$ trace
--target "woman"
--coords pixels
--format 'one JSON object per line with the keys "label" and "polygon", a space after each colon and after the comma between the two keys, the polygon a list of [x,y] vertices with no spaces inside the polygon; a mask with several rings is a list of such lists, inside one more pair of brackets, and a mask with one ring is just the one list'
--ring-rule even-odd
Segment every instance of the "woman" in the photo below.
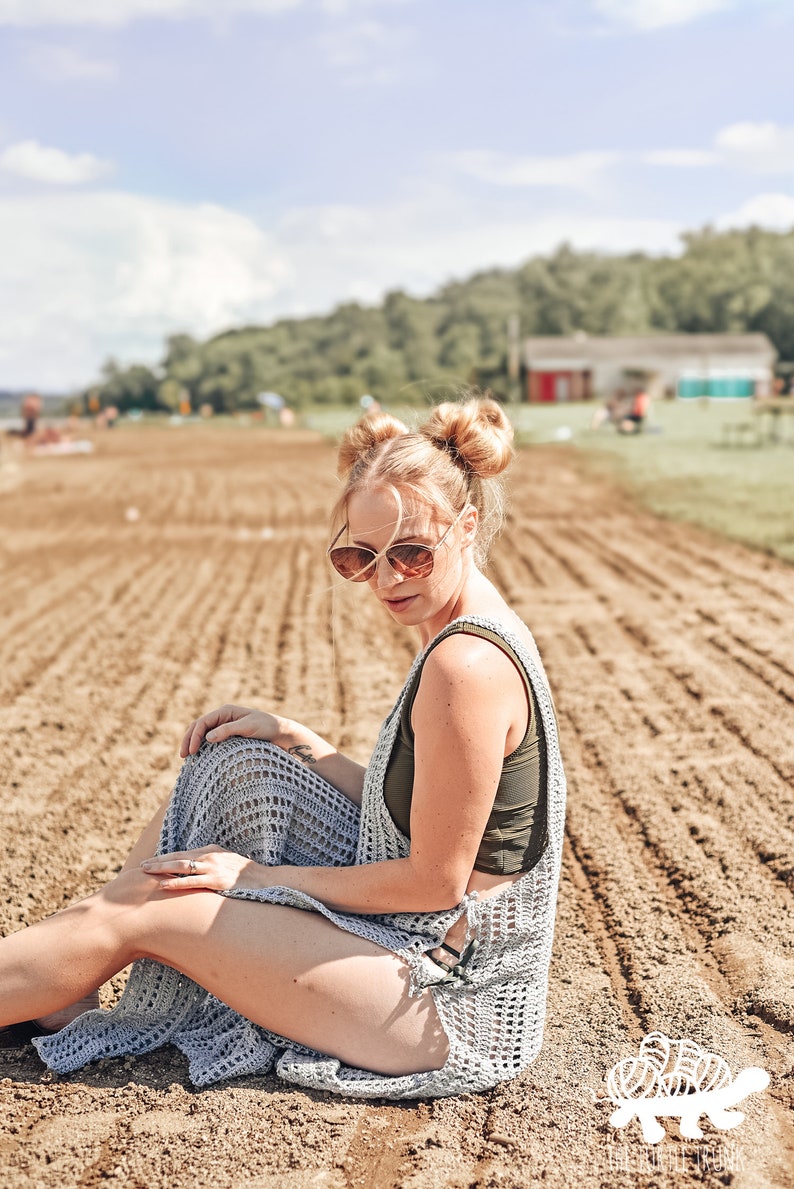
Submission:
{"label": "woman", "polygon": [[117,878],[89,898],[0,942],[0,1025],[66,1010],[131,962],[135,963],[122,999],[112,1012],[88,1011],[57,1033],[34,1040],[46,1063],[65,1073],[101,1056],[144,1052],[170,1041],[187,1054],[195,1084],[271,1069],[299,1084],[362,1096],[430,1096],[482,1089],[515,1075],[540,1049],[562,838],[564,783],[550,695],[531,636],[480,569],[487,542],[500,525],[498,478],[510,461],[512,432],[500,408],[490,400],[441,405],[416,434],[382,413],[349,430],[339,453],[345,486],[334,512],[330,560],[342,578],[366,583],[396,623],[417,629],[423,646],[365,770],[297,721],[227,705],[192,722],[182,742],[183,768],[170,801],[146,829]]}

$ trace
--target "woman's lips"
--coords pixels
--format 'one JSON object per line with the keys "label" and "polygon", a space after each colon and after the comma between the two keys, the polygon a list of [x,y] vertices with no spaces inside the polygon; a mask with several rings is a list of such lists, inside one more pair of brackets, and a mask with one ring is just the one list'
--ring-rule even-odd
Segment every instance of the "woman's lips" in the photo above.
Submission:
{"label": "woman's lips", "polygon": [[415,599],[417,595],[410,595],[408,596],[390,598],[384,598],[382,603],[391,611],[400,611],[406,609]]}

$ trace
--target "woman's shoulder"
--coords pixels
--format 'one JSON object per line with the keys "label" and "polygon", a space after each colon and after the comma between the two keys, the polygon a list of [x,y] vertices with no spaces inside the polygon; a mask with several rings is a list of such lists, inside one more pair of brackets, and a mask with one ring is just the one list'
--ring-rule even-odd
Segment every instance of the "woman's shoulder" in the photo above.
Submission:
{"label": "woman's shoulder", "polygon": [[[425,652],[425,664],[430,661],[434,653],[445,656],[449,665],[464,665],[468,659],[475,659],[504,673],[518,666],[529,679],[531,687],[543,686],[548,690],[548,678],[535,640],[528,626],[506,604],[495,611],[468,613],[456,618],[431,641]],[[438,651],[443,647],[443,654]]]}
{"label": "woman's shoulder", "polygon": [[522,651],[534,645],[533,638],[528,628],[518,616],[508,606],[482,612],[462,614],[451,621],[427,646],[426,653],[437,648],[444,640],[457,638],[473,642],[477,640],[498,641],[506,646],[509,650]]}
{"label": "woman's shoulder", "polygon": [[508,724],[526,708],[525,682],[517,665],[511,656],[487,638],[461,629],[443,635],[425,658],[409,711],[414,732],[427,727],[434,729],[440,723],[454,720],[467,737],[474,738],[484,729],[490,732]]}
{"label": "woman's shoulder", "polygon": [[504,677],[515,670],[515,662],[522,660],[518,654],[525,647],[516,632],[506,622],[488,616],[466,615],[455,619],[432,640],[426,649],[423,671],[441,680],[454,681],[464,678],[468,684],[486,684],[495,677]]}

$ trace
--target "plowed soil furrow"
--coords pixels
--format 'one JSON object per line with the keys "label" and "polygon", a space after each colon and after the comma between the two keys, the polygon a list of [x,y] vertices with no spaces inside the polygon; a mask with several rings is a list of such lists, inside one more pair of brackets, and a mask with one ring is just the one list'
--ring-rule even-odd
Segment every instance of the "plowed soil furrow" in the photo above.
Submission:
{"label": "plowed soil furrow", "polygon": [[[74,585],[59,602],[52,598],[49,606],[37,607],[28,619],[16,623],[9,619],[2,659],[7,662],[0,675],[0,696],[6,701],[44,675],[49,665],[65,660],[70,648],[79,650],[86,633],[90,632],[103,610],[96,589],[106,588],[121,568],[122,573],[129,567],[123,558],[114,560],[106,567],[90,574]],[[25,641],[24,659],[19,656],[19,641]],[[127,579],[123,576],[117,579],[122,588],[126,586]],[[40,629],[45,622],[48,626],[46,633]],[[9,662],[12,654],[15,662],[13,668]]]}
{"label": "plowed soil furrow", "polygon": [[104,590],[106,583],[104,572],[114,563],[104,553],[100,555],[92,554],[76,557],[71,549],[52,549],[48,555],[25,553],[24,557],[16,557],[13,564],[4,564],[0,586],[0,609],[9,632],[23,633],[39,620],[59,610],[74,590],[96,577],[98,589]]}
{"label": "plowed soil furrow", "polygon": [[287,615],[291,600],[290,568],[294,546],[287,543],[276,548],[269,557],[266,570],[261,574],[254,590],[250,634],[246,640],[247,658],[243,674],[248,695],[256,704],[271,705],[283,712],[290,713],[290,707],[284,704],[284,695],[277,651],[277,643],[281,630],[281,624]]}
{"label": "plowed soil furrow", "polygon": [[[182,1057],[168,1049],[49,1081],[29,1045],[0,1038],[0,1184],[11,1189],[98,1185],[230,1189],[474,1189],[581,1186],[778,1188],[793,1185],[794,943],[794,584],[790,568],[712,536],[638,512],[626,495],[579,471],[574,456],[552,448],[520,453],[512,478],[512,512],[494,553],[491,575],[535,633],[553,686],[569,780],[569,814],[543,1051],[525,1075],[486,1094],[396,1106],[306,1094],[267,1076],[194,1093]],[[324,562],[327,513],[338,493],[332,448],[314,437],[201,427],[105,434],[91,459],[25,461],[17,484],[0,492],[2,539],[0,713],[6,743],[0,813],[3,933],[33,921],[111,876],[177,773],[180,735],[191,718],[227,700],[257,705],[305,719],[363,762],[416,651],[417,639],[394,624],[366,589],[336,580]],[[746,1099],[742,1127],[724,1133],[705,1121],[702,1141],[682,1140],[674,1122],[657,1150],[643,1144],[636,1121],[620,1132],[610,1127],[604,1075],[652,1029],[692,1038],[725,1058],[733,1071],[759,1063],[772,1075],[770,1090]],[[121,975],[102,993],[108,1006],[124,981]]]}
{"label": "plowed soil furrow", "polygon": [[644,564],[637,560],[637,555],[624,548],[617,549],[601,536],[567,527],[558,535],[567,545],[566,556],[582,559],[576,561],[580,572],[588,574],[590,585],[611,585],[616,578],[623,592],[637,587],[636,597],[646,596],[655,599],[665,596],[674,600],[680,599],[681,595],[664,566],[651,566],[649,558]]}
{"label": "plowed soil furrow", "polygon": [[742,599],[749,607],[757,602],[766,603],[765,614],[774,615],[794,605],[794,597],[789,570],[760,555],[752,568],[745,565],[746,552],[742,547],[718,538],[711,541],[705,534],[698,534],[699,542],[693,544],[693,537],[683,526],[674,526],[671,530],[676,549],[684,556],[690,556],[699,565],[714,575],[713,586],[730,588],[738,599]]}

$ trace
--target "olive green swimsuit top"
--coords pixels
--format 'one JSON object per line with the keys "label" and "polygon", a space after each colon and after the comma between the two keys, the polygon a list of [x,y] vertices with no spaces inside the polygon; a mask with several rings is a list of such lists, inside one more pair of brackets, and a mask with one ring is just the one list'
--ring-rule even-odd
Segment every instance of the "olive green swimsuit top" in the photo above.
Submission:
{"label": "olive green swimsuit top", "polygon": [[[514,874],[528,871],[540,860],[547,843],[547,817],[546,802],[547,780],[545,743],[529,678],[511,646],[500,636],[487,628],[465,622],[452,624],[432,642],[429,651],[454,632],[462,632],[488,639],[514,661],[526,687],[529,710],[527,731],[519,746],[504,759],[494,803],[473,867],[478,871],[495,874]],[[384,799],[393,821],[406,837],[410,837],[410,816],[414,777],[414,735],[411,723],[411,712],[421,678],[421,665],[403,701],[400,725],[388,764],[384,785]]]}

